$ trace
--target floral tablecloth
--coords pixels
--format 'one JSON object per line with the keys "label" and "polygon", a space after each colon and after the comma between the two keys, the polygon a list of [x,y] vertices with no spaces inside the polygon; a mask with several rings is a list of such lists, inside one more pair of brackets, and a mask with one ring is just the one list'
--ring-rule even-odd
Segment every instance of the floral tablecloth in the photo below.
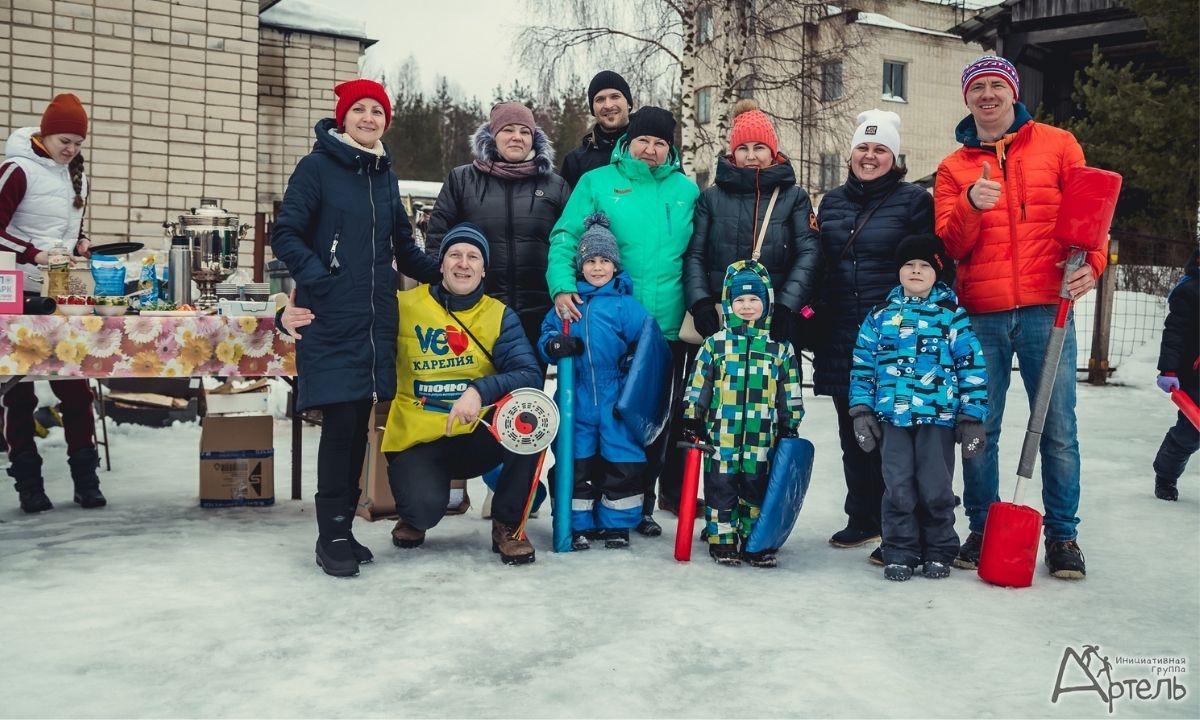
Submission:
{"label": "floral tablecloth", "polygon": [[132,315],[117,317],[0,315],[0,376],[135,377],[254,376],[295,376],[294,339],[276,331],[273,318],[211,316],[187,317],[147,317]]}

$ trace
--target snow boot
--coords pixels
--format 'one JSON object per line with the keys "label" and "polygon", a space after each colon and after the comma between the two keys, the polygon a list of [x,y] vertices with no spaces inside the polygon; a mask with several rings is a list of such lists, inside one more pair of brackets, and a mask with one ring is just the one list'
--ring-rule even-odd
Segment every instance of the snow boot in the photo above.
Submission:
{"label": "snow boot", "polygon": [[630,538],[628,529],[608,529],[604,536],[604,544],[606,549],[621,549],[630,547]]}
{"label": "snow boot", "polygon": [[883,558],[881,546],[874,549],[868,558],[868,563],[881,567],[885,565]]}
{"label": "snow boot", "polygon": [[74,486],[74,502],[78,504],[83,508],[95,508],[107,506],[106,499],[99,489],[99,480],[96,472],[99,466],[100,459],[96,448],[91,447],[81,449],[68,453],[68,462]]}
{"label": "snow boot", "polygon": [[411,549],[421,546],[425,540],[426,536],[426,532],[413,527],[407,523],[403,519],[399,519],[391,532],[393,545],[399,548]]}
{"label": "snow boot", "polygon": [[[349,534],[349,538],[355,558],[360,564],[364,564],[373,562],[373,554],[371,550],[357,540],[354,536],[351,529]],[[358,504],[362,491],[360,490],[352,497],[348,507],[348,511],[352,520],[356,516]]]}
{"label": "snow boot", "polygon": [[1057,541],[1046,539],[1045,544],[1045,562],[1052,576],[1062,579],[1083,579],[1086,575],[1085,560],[1081,550],[1075,540]]}
{"label": "snow boot", "polygon": [[983,541],[983,537],[982,533],[972,531],[963,543],[957,556],[953,561],[953,566],[962,569],[972,570],[976,569],[979,562]]}
{"label": "snow boot", "polygon": [[19,494],[20,506],[23,512],[32,514],[47,511],[54,508],[44,491],[44,481],[41,473],[42,459],[36,452],[27,452],[11,458],[7,472],[14,480],[14,486]]}
{"label": "snow boot", "polygon": [[517,539],[515,527],[510,526],[493,519],[492,536],[492,551],[500,555],[503,563],[509,565],[527,564],[535,561],[535,551],[526,534]]}
{"label": "snow boot", "polygon": [[845,528],[835,533],[829,540],[829,544],[835,547],[842,548],[854,548],[872,542],[876,542],[881,539],[879,530],[865,530],[849,525]]}
{"label": "snow boot", "polygon": [[635,528],[636,532],[646,537],[656,537],[661,536],[663,531],[661,526],[657,523],[651,515],[643,515],[639,523]]}
{"label": "snow boot", "polygon": [[1159,499],[1167,501],[1178,501],[1177,481],[1168,479],[1160,476],[1155,477],[1155,485],[1154,494]]}
{"label": "snow boot", "polygon": [[889,564],[884,567],[884,575],[887,580],[901,582],[909,580],[913,575],[913,569],[910,565],[904,564],[894,564]]}
{"label": "snow boot", "polygon": [[573,551],[585,551],[590,549],[590,542],[588,532],[573,532],[571,547]]}
{"label": "snow boot", "polygon": [[315,548],[316,564],[323,569],[326,574],[337,577],[350,577],[358,575],[359,568],[350,539],[350,531],[353,515],[347,509],[345,498],[316,498],[315,503],[316,516],[319,533]]}
{"label": "snow boot", "polygon": [[950,574],[950,564],[939,561],[929,560],[924,563],[923,569],[923,573],[926,578],[937,579],[947,578]]}
{"label": "snow boot", "polygon": [[709,548],[710,557],[718,564],[732,567],[741,565],[741,558],[736,543],[710,543]]}
{"label": "snow boot", "polygon": [[742,552],[742,558],[748,565],[758,568],[773,568],[777,567],[777,558],[775,550],[765,550],[758,552]]}

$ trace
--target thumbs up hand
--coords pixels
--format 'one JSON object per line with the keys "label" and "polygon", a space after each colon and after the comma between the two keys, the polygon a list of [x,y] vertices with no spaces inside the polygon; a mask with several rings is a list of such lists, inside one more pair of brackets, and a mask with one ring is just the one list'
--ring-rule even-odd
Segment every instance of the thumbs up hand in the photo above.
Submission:
{"label": "thumbs up hand", "polygon": [[969,198],[974,206],[982,211],[991,210],[998,202],[1001,190],[1001,183],[990,179],[991,168],[989,162],[984,161],[981,173],[979,178],[968,191]]}

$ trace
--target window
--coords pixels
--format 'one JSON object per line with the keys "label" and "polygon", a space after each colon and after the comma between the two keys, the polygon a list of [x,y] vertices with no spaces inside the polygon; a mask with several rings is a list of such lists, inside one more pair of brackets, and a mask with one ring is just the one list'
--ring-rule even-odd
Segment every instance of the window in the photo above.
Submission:
{"label": "window", "polygon": [[701,124],[709,123],[712,119],[711,114],[712,88],[704,88],[697,91],[696,96],[696,112],[697,122]]}
{"label": "window", "polygon": [[842,73],[842,62],[831,62],[821,66],[821,100],[826,102],[839,99],[843,96]]}
{"label": "window", "polygon": [[884,61],[883,66],[882,95],[884,100],[904,101],[906,97],[905,90],[905,75],[906,65],[900,62]]}
{"label": "window", "polygon": [[713,12],[710,6],[705,5],[700,7],[697,11],[696,18],[696,41],[697,45],[704,45],[712,41],[714,32]]}
{"label": "window", "polygon": [[841,181],[842,169],[843,165],[838,154],[834,153],[822,153],[820,157],[820,170],[821,174],[820,185],[820,191],[826,192],[838,186]]}

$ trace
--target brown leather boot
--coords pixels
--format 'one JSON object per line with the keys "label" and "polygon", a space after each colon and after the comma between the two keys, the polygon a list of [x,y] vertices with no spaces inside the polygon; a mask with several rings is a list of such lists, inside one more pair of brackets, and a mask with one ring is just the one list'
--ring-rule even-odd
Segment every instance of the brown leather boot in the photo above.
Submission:
{"label": "brown leather boot", "polygon": [[403,519],[399,519],[391,532],[393,544],[397,547],[409,549],[419,547],[425,540],[426,534],[424,530],[417,529],[408,525]]}
{"label": "brown leather boot", "polygon": [[500,554],[502,562],[511,565],[532,563],[535,559],[535,551],[527,535],[521,539],[515,538],[515,528],[493,520],[492,535],[492,548],[493,552]]}

